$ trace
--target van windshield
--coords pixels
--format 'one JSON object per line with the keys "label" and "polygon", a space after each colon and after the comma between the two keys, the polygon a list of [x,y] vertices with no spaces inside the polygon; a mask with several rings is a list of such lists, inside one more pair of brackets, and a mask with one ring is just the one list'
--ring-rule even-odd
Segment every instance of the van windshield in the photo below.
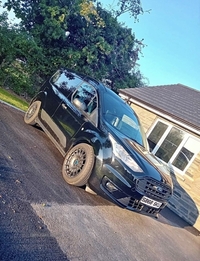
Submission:
{"label": "van windshield", "polygon": [[105,92],[103,100],[103,112],[106,122],[113,126],[116,129],[129,138],[135,141],[139,144],[147,149],[147,147],[148,149],[146,136],[143,129],[137,116],[131,107],[126,103],[118,96],[116,94],[109,90],[108,92]]}

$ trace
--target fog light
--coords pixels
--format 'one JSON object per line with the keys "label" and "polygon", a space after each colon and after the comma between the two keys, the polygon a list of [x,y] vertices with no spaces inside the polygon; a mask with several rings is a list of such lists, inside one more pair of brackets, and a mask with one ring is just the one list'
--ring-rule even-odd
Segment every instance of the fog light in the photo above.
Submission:
{"label": "fog light", "polygon": [[117,200],[122,204],[126,206],[128,206],[130,201],[130,197],[123,197],[125,198],[121,198]]}
{"label": "fog light", "polygon": [[109,192],[112,193],[118,190],[118,189],[112,182],[108,181],[105,183],[105,185],[106,187]]}

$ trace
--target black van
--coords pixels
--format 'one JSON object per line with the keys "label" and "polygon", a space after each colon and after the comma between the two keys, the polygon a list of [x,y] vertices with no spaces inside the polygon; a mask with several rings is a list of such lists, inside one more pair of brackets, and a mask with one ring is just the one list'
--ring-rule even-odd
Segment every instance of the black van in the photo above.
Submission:
{"label": "black van", "polygon": [[165,207],[172,194],[173,187],[170,173],[166,167],[154,155],[150,153],[146,137],[137,115],[129,105],[114,92],[102,83],[90,77],[65,69],[60,69],[43,85],[38,93],[32,100],[24,118],[25,123],[32,125],[38,124],[50,138],[62,154],[64,158],[62,169],[62,175],[67,183],[76,186],[86,186],[98,194],[112,201],[121,207],[131,210],[155,216]]}

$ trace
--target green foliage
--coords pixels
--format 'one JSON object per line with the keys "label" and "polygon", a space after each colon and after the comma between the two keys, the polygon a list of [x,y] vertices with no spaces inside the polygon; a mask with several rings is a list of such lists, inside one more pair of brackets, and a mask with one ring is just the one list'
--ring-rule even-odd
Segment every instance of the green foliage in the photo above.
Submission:
{"label": "green foliage", "polygon": [[9,24],[7,21],[7,13],[5,12],[1,15],[0,16],[0,40],[1,38],[0,45],[0,68],[2,71],[2,68],[12,62],[14,52],[15,52],[13,41],[15,39],[16,31],[17,30],[9,28]]}
{"label": "green foliage", "polygon": [[[123,88],[139,86],[142,84],[142,78],[140,74],[136,69],[136,63],[138,59],[138,54],[143,46],[141,42],[137,40],[131,30],[125,27],[117,21],[117,17],[125,12],[129,12],[135,19],[142,11],[139,0],[126,1],[118,0],[119,9],[111,12],[102,9],[101,3],[93,4],[97,1],[81,0],[77,0],[73,1],[69,0],[7,0],[5,5],[8,10],[13,10],[16,16],[21,21],[19,27],[8,27],[7,18],[3,20],[3,13],[0,19],[0,35],[3,40],[0,44],[0,64],[3,74],[1,78],[4,84],[9,84],[17,92],[27,92],[31,95],[35,92],[39,84],[45,77],[53,72],[60,67],[68,67],[102,80],[103,79],[109,79],[111,85],[117,88]],[[65,31],[69,31],[70,35],[66,37]]]}
{"label": "green foliage", "polygon": [[31,95],[34,93],[33,83],[30,76],[37,74],[41,70],[42,66],[41,60],[42,56],[42,49],[37,46],[32,37],[31,37],[25,32],[19,29],[18,27],[9,25],[7,15],[8,14],[4,12],[0,17],[0,36],[2,40],[0,42],[0,82],[2,86],[11,88],[13,90],[17,93],[21,93],[25,92]]}

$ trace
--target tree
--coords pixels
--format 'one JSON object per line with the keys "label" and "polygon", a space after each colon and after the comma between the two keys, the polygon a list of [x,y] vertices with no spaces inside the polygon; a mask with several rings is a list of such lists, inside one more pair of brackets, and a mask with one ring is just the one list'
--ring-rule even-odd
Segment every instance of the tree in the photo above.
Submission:
{"label": "tree", "polygon": [[[0,67],[1,71],[3,67],[11,62],[12,62],[13,58],[13,36],[15,35],[15,31],[11,29],[9,29],[8,17],[6,16],[8,16],[6,12],[5,12],[0,15],[0,39],[1,37],[0,45]],[[5,36],[6,34],[6,38]]]}
{"label": "tree", "polygon": [[[1,85],[8,86],[16,92],[18,93],[23,92],[33,93],[32,86],[33,82],[29,79],[34,79],[34,75],[37,71],[41,69],[41,60],[42,54],[41,50],[34,41],[33,37],[32,37],[15,25],[10,24],[8,21],[8,14],[4,11],[0,16],[0,39],[1,37],[0,46],[0,75]],[[40,57],[40,60],[37,59]]]}
{"label": "tree", "polygon": [[[38,46],[42,47],[43,53],[44,58],[45,56],[44,65],[45,63],[44,69],[40,73],[42,77],[49,74],[56,68],[60,66],[64,66],[71,56],[71,64],[76,64],[76,61],[79,57],[75,50],[70,49],[66,37],[65,33],[68,28],[68,17],[71,12],[75,16],[79,15],[80,9],[80,5],[83,1],[75,0],[72,5],[70,0],[37,0],[39,1],[31,0],[24,0],[20,1],[16,0],[9,0],[4,4],[10,11],[12,8],[17,18],[21,20],[21,25],[34,39]],[[73,56],[71,55],[73,50]],[[75,61],[73,62],[74,57]]]}
{"label": "tree", "polygon": [[[100,3],[95,6],[94,1],[84,0],[74,0],[72,5],[72,0],[7,0],[5,5],[9,10],[13,9],[17,18],[21,19],[21,26],[33,40],[37,47],[40,46],[42,53],[42,59],[39,74],[39,76],[43,78],[50,73],[54,72],[57,68],[62,66],[72,68],[100,79],[109,79],[112,85],[118,88],[132,87],[139,86],[141,82],[136,69],[136,62],[138,58],[138,53],[141,49],[141,44],[131,32],[131,30],[125,27],[116,20],[118,16],[128,10],[137,17],[137,12],[133,13],[133,9],[139,1],[123,1],[118,1],[120,8],[114,17],[112,13],[103,9]],[[66,38],[65,31],[69,31],[70,35]],[[35,61],[40,59],[36,52]]]}
{"label": "tree", "polygon": [[[141,85],[141,75],[137,71],[136,61],[138,60],[139,53],[141,50],[143,44],[135,38],[134,34],[131,33],[131,29],[124,27],[119,23],[117,22],[117,18],[114,18],[111,13],[103,9],[102,9],[101,5],[97,5],[97,11],[99,15],[104,22],[104,26],[95,26],[95,22],[83,27],[83,34],[78,37],[79,41],[75,43],[82,50],[86,50],[87,54],[90,54],[90,65],[88,69],[94,75],[101,79],[105,78],[110,80],[111,84],[118,88],[135,87]],[[76,26],[81,24],[80,21],[76,23],[74,20],[68,25],[72,24],[74,28],[71,28],[72,32]],[[88,34],[91,37],[88,40]]]}

